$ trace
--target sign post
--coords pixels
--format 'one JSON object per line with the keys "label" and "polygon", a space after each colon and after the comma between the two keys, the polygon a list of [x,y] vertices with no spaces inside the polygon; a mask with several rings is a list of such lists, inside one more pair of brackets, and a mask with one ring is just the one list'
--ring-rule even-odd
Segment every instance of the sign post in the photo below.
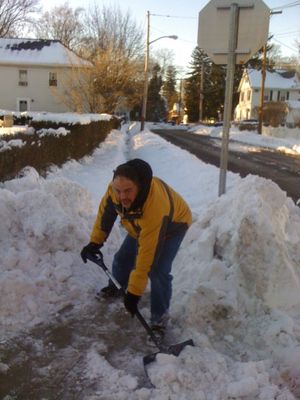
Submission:
{"label": "sign post", "polygon": [[224,105],[224,119],[222,137],[222,145],[220,163],[219,196],[225,193],[226,189],[226,176],[228,161],[228,154],[229,134],[232,111],[232,104],[235,64],[243,64],[265,44],[268,36],[270,9],[264,4],[262,0],[212,0],[199,12],[198,41],[198,46],[204,50],[215,64],[227,64],[226,81]]}
{"label": "sign post", "polygon": [[234,76],[236,60],[236,56],[235,51],[237,46],[238,28],[238,19],[239,9],[236,3],[233,3],[230,8],[230,27],[228,48],[227,65],[224,108],[223,125],[222,144],[220,164],[219,191],[219,196],[225,193],[226,187],[226,174],[228,162],[228,153],[229,137],[230,123],[232,111],[232,100],[233,94]]}

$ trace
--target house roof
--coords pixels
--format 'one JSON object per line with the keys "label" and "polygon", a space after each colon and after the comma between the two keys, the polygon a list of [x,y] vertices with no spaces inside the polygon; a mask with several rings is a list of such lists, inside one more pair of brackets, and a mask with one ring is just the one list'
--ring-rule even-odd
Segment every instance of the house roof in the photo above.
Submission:
{"label": "house roof", "polygon": [[73,52],[65,47],[60,41],[56,40],[32,39],[8,38],[0,38],[0,65],[21,65],[58,66],[90,66],[91,64],[87,61],[79,57]]}
{"label": "house roof", "polygon": [[[300,89],[300,84],[299,80],[295,74],[291,77],[284,77],[284,71],[281,73],[274,71],[275,72],[266,71],[266,75],[265,86],[266,89]],[[252,69],[247,69],[245,72],[249,79],[251,88],[260,88],[261,84],[261,71],[256,70]]]}

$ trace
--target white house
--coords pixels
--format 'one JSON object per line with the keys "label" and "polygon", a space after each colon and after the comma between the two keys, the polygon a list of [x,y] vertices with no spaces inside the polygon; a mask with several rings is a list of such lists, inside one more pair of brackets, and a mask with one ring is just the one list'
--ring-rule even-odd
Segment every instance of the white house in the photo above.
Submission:
{"label": "white house", "polygon": [[[235,110],[235,120],[258,119],[258,108],[260,104],[261,83],[262,77],[261,71],[250,69],[245,69],[238,88],[239,94],[239,102]],[[296,74],[289,71],[277,71],[271,72],[267,71],[266,74],[264,96],[264,102],[273,101],[279,101],[294,102],[300,100],[300,81]]]}
{"label": "white house", "polygon": [[65,112],[70,111],[67,106],[63,104],[64,83],[74,68],[89,67],[91,64],[79,57],[56,40],[28,39],[20,39],[0,38],[0,109],[16,111],[32,111]]}

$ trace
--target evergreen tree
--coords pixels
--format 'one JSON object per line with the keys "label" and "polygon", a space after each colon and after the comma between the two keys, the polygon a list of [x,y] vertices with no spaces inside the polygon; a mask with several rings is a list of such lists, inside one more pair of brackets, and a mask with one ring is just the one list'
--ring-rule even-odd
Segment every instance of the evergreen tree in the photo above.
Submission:
{"label": "evergreen tree", "polygon": [[206,98],[208,100],[204,101],[204,112],[207,117],[216,119],[223,118],[224,104],[225,93],[226,77],[226,68],[222,65],[217,65],[211,62],[208,65],[208,69],[206,78],[204,82],[204,99]]}
{"label": "evergreen tree", "polygon": [[218,118],[219,112],[222,112],[224,99],[225,77],[225,72],[223,67],[218,65],[213,64],[203,50],[196,46],[192,54],[192,60],[189,67],[190,69],[189,76],[186,80],[184,102],[185,100],[185,105],[188,111],[189,121],[194,122],[199,120],[200,91],[200,87],[202,71],[202,65],[204,70],[203,83],[203,119],[214,118]]}
{"label": "evergreen tree", "polygon": [[166,114],[166,110],[165,103],[160,93],[163,82],[161,74],[161,69],[159,64],[155,64],[152,71],[152,76],[149,83],[148,90],[147,110],[146,117],[147,120],[157,122],[165,118]]}
{"label": "evergreen tree", "polygon": [[192,59],[189,66],[190,71],[186,80],[185,79],[184,96],[184,103],[187,110],[188,116],[188,120],[191,122],[195,122],[199,120],[199,112],[200,92],[201,70],[202,62],[205,62],[205,55],[203,51],[197,46],[192,53]]}
{"label": "evergreen tree", "polygon": [[176,77],[177,73],[176,69],[173,65],[169,65],[166,70],[165,80],[162,87],[162,93],[163,97],[165,97],[167,104],[167,109],[170,110],[173,108],[174,103],[178,103],[178,94],[176,88]]}

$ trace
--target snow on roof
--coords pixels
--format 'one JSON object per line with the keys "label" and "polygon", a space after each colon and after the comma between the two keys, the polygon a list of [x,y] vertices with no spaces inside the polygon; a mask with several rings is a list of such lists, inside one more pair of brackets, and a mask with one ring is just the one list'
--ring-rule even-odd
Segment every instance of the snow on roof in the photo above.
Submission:
{"label": "snow on roof", "polygon": [[37,65],[68,66],[90,66],[91,64],[87,61],[79,57],[73,52],[65,47],[60,41],[56,40],[32,39],[0,38],[0,64]]}
{"label": "snow on roof", "polygon": [[[281,73],[275,72],[266,71],[265,88],[270,89],[300,89],[300,83],[295,74],[293,77],[287,78],[283,77]],[[250,83],[251,87],[256,88],[260,88],[261,84],[261,71],[252,69],[248,69],[246,72],[249,78]]]}

